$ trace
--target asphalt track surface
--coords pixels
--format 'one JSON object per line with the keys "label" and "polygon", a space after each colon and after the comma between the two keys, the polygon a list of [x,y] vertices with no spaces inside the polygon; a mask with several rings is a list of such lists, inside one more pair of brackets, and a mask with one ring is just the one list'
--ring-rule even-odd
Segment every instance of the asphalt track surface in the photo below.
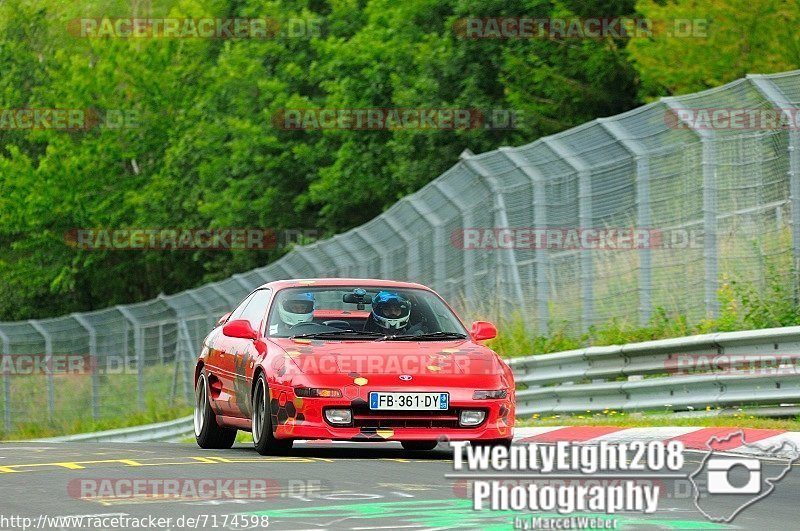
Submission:
{"label": "asphalt track surface", "polygon": [[[232,515],[269,515],[269,530],[333,530],[514,529],[515,524],[531,519],[531,514],[523,511],[474,511],[467,480],[444,477],[453,471],[452,450],[442,445],[432,452],[406,452],[396,443],[297,444],[288,456],[261,457],[247,444],[237,444],[233,449],[206,451],[187,443],[39,443],[21,442],[0,444],[0,529],[22,529],[20,520],[10,521],[10,517],[30,517],[32,528],[54,528],[54,520],[40,520],[40,514],[52,517],[70,515],[108,515],[136,517],[172,517],[171,524],[150,529],[243,529],[242,520],[234,521]],[[619,529],[800,529],[800,466],[796,463],[768,497],[743,510],[730,525],[712,524],[697,510],[685,484],[678,486],[675,480],[664,480],[666,490],[656,514],[624,513],[615,515]],[[254,478],[265,480],[268,488],[260,494],[208,499],[153,496],[115,497],[115,493],[82,491],[81,480],[89,480],[89,485],[101,484],[98,480],[143,479],[216,480]],[[697,453],[685,452],[687,474],[697,469],[703,456]],[[199,518],[189,526],[186,517]]]}

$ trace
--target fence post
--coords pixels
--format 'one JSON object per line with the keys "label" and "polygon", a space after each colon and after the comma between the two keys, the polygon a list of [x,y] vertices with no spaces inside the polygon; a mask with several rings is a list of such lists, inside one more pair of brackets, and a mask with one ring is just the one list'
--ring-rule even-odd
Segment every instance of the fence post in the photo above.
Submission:
{"label": "fence post", "polygon": [[[548,228],[546,201],[546,185],[544,175],[534,166],[528,162],[514,148],[501,147],[498,151],[509,159],[514,165],[518,169],[532,181],[533,191],[534,225],[535,230],[543,230]],[[547,335],[549,330],[549,276],[550,272],[549,251],[545,245],[537,245],[534,253],[536,266],[535,295],[537,306],[538,328],[541,334]]]}
{"label": "fence post", "polygon": [[219,294],[222,299],[226,302],[231,310],[235,308],[235,306],[239,301],[235,300],[233,296],[227,292],[221,289],[218,284],[214,283],[208,285],[217,293]]}
{"label": "fence post", "polygon": [[250,294],[255,288],[242,278],[242,275],[237,273],[232,275],[232,278],[240,285],[244,288],[247,294]]}
{"label": "fence post", "polygon": [[[293,266],[289,264],[289,259],[291,258],[291,254],[286,254],[282,258],[275,262],[276,266],[280,266],[288,274],[288,278],[293,279],[302,278],[305,276],[300,272]],[[250,292],[254,290],[256,286],[255,286],[250,289]]]}
{"label": "fence post", "polygon": [[[407,251],[407,262],[406,266],[407,274],[407,278],[412,280],[419,277],[420,255],[419,251],[418,240],[413,236],[409,235],[407,229],[400,224],[394,217],[395,207],[388,209],[384,215],[384,219],[391,229],[405,242]],[[409,201],[406,199],[402,199],[396,204],[399,205]]]}
{"label": "fence post", "polygon": [[[366,277],[366,267],[358,254],[358,250],[352,245],[351,240],[352,239],[347,236],[352,233],[352,229],[343,235],[337,237],[339,244],[352,258],[351,266],[354,265],[357,267],[358,275],[356,276]],[[348,276],[354,276],[353,274]]]}
{"label": "fence post", "polygon": [[[601,118],[595,121],[601,126],[622,146],[631,154],[636,164],[636,192],[637,224],[639,229],[651,229],[650,194],[650,161],[647,151],[638,140],[627,137],[624,129],[617,120]],[[641,326],[645,326],[649,323],[652,306],[652,258],[650,245],[647,245],[643,248],[638,250],[640,272],[639,277],[639,321]]]}
{"label": "fence post", "polygon": [[[493,209],[497,228],[507,229],[511,228],[509,223],[504,199],[497,180],[476,158],[472,151],[466,149],[460,154],[460,159],[467,169],[484,180],[492,192],[494,200]],[[527,305],[522,289],[522,285],[514,250],[511,246],[507,246],[501,256],[505,256],[506,261],[504,265],[511,285],[510,290],[511,298],[516,299],[518,306],[524,315],[528,314],[525,310]]]}
{"label": "fence post", "polygon": [[[456,208],[460,214],[462,219],[462,229],[466,229],[472,227],[473,216],[469,207],[464,201],[460,192],[451,188],[448,184],[436,180],[432,182],[432,186],[438,189],[443,196]],[[475,271],[474,254],[477,250],[470,251],[466,249],[461,249],[463,259],[462,284],[464,291],[465,303],[472,303],[474,300],[474,292],[475,284],[471,279]],[[452,246],[452,236],[447,244]]]}
{"label": "fence post", "polygon": [[[636,166],[637,223],[639,228],[650,231],[652,222],[649,202],[650,196],[650,172],[649,157],[641,155],[635,156]],[[650,320],[652,305],[652,261],[651,246],[647,245],[638,251],[640,269],[639,284],[639,318],[641,326],[646,326]]]}
{"label": "fence post", "polygon": [[[575,169],[578,179],[579,191],[578,195],[579,209],[578,217],[581,231],[591,229],[593,224],[592,199],[591,168],[578,156],[571,152],[570,148],[559,139],[554,137],[542,138],[543,143],[547,146],[568,165]],[[594,323],[594,282],[593,257],[591,249],[583,249],[579,250],[580,260],[581,296],[582,304],[581,327],[584,332]]]}
{"label": "fence post", "polygon": [[[378,276],[382,273],[383,267],[383,263],[386,259],[374,244],[374,241],[371,237],[365,236],[366,231],[361,227],[355,227],[349,232],[351,240],[356,241],[356,237],[367,244],[368,248],[375,252],[378,263],[378,268],[381,272]],[[376,259],[368,260],[366,253],[361,257],[360,261],[363,265],[363,272],[362,276],[369,278],[376,276],[369,271],[370,266],[374,261]]]}
{"label": "fence post", "polygon": [[[4,396],[4,429],[7,434],[11,429],[11,406],[10,402],[11,398],[10,386],[11,386],[9,371],[4,371],[3,374]],[[10,348],[10,341],[8,336],[0,328],[0,340],[2,347],[0,351],[1,355],[11,355]]]}
{"label": "fence post", "polygon": [[192,300],[196,302],[198,306],[202,308],[205,313],[207,322],[212,330],[220,316],[215,317],[212,313],[211,306],[209,305],[195,293],[195,289],[191,290],[187,290],[186,293]]}
{"label": "fence post", "polygon": [[72,316],[86,331],[89,337],[89,351],[90,357],[93,361],[91,369],[91,401],[92,419],[99,419],[99,384],[98,373],[100,364],[97,347],[96,329],[80,314],[74,312]]}
{"label": "fence post", "polygon": [[434,269],[432,283],[437,291],[444,291],[445,277],[445,266],[443,253],[445,244],[447,246],[447,238],[443,235],[444,227],[443,229],[444,221],[424,202],[422,207],[419,204],[418,196],[414,195],[408,197],[408,204],[417,212],[419,216],[428,221],[433,229],[433,235],[434,241],[432,262],[433,260]]}
{"label": "fence post", "polygon": [[332,241],[331,239],[330,241],[326,241],[319,244],[318,250],[326,256],[327,256],[334,269],[334,276],[347,276],[343,274],[344,266],[340,265],[339,255],[334,254],[328,250]]}
{"label": "fence post", "polygon": [[[137,408],[144,411],[144,356],[142,336],[142,329],[139,322],[133,314],[125,306],[117,305],[116,308],[133,326],[134,334],[134,350],[136,355],[137,365]],[[126,342],[127,344],[127,335]]]}
{"label": "fence post", "polygon": [[[174,400],[177,394],[178,377],[181,375],[184,389],[184,396],[189,398],[191,404],[191,396],[187,395],[185,379],[188,368],[186,362],[187,357],[191,359],[193,348],[191,337],[186,320],[183,319],[182,310],[173,304],[169,298],[160,295],[161,300],[173,310],[176,316],[174,322],[176,329],[175,354],[173,358],[174,371],[170,397],[174,404]],[[245,282],[241,279],[237,277],[237,281],[244,287],[249,288]],[[184,353],[185,349],[189,353]]]}
{"label": "fence post", "polygon": [[310,267],[310,274],[302,275],[305,277],[317,277],[321,276],[318,266],[308,255],[306,246],[295,246],[293,249],[296,255],[300,256]]}
{"label": "fence post", "polygon": [[[800,301],[800,131],[790,127],[788,131],[789,181],[789,194],[791,222],[792,258],[794,268],[793,289],[795,302]],[[785,110],[798,108],[769,77],[761,75],[748,75],[747,78],[761,94],[765,99],[774,104],[780,109]]]}
{"label": "fence post", "polygon": [[713,318],[718,317],[719,305],[717,296],[718,286],[717,206],[716,181],[716,148],[713,134],[709,129],[695,128],[693,124],[685,121],[685,116],[680,112],[682,109],[674,98],[662,98],[661,102],[668,106],[677,118],[687,125],[689,129],[695,132],[700,140],[702,149],[702,178],[704,242],[705,286],[704,293],[706,312]]}
{"label": "fence post", "polygon": [[381,251],[380,245],[372,234],[367,230],[362,230],[356,229],[355,233],[356,233],[369,244],[376,253],[377,256],[380,263],[380,277],[384,279],[389,279],[389,258],[388,254]]}
{"label": "fence post", "polygon": [[52,345],[52,335],[44,329],[41,324],[34,320],[28,320],[29,324],[40,334],[41,334],[45,341],[45,349],[47,372],[47,386],[48,412],[52,415],[55,409],[55,402],[54,381],[52,357],[53,352]]}
{"label": "fence post", "polygon": [[717,205],[716,182],[716,147],[710,137],[704,137],[702,142],[703,162],[703,200],[704,222],[704,253],[706,257],[706,266],[705,270],[706,286],[705,292],[706,300],[706,307],[713,317],[718,317],[719,306],[717,294],[718,288],[718,257],[717,234]]}
{"label": "fence post", "polygon": [[794,283],[795,301],[800,300],[800,132],[796,129],[789,130],[789,143],[790,165],[789,175],[790,183],[790,196],[792,231],[792,247],[794,271]]}

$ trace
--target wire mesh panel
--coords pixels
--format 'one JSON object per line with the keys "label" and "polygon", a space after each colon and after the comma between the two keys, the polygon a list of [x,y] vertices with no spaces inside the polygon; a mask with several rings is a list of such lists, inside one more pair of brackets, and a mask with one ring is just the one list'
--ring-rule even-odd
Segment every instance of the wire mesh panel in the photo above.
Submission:
{"label": "wire mesh panel", "polygon": [[[220,295],[228,302],[225,314],[236,307],[252,290],[244,285],[235,278],[230,278],[214,284],[212,285],[222,294]],[[261,271],[265,271],[263,267]]]}

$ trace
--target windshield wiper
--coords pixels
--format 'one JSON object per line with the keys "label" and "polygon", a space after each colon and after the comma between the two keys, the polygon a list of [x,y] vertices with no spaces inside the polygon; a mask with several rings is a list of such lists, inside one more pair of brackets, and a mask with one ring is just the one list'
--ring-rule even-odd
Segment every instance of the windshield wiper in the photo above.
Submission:
{"label": "windshield wiper", "polygon": [[339,330],[335,330],[322,332],[302,334],[291,336],[290,339],[302,339],[304,338],[313,339],[317,338],[322,339],[329,337],[338,337],[344,335],[365,336],[379,338],[385,338],[384,334],[376,332],[360,330],[347,330],[341,329]]}
{"label": "windshield wiper", "polygon": [[393,335],[384,337],[383,340],[399,340],[410,341],[434,339],[466,339],[467,335],[460,333],[438,331],[440,332],[436,332],[426,333],[418,335]]}

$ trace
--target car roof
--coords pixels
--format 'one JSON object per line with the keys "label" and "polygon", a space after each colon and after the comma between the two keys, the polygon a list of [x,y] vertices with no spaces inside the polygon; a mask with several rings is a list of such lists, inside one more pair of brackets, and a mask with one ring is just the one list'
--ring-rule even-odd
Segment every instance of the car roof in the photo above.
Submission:
{"label": "car roof", "polygon": [[278,280],[267,283],[261,286],[261,288],[270,288],[275,290],[279,290],[292,287],[307,287],[311,286],[318,287],[356,286],[365,288],[376,287],[404,288],[409,289],[421,289],[429,291],[433,291],[428,287],[418,283],[389,280],[358,278],[309,278],[307,279],[296,279]]}

